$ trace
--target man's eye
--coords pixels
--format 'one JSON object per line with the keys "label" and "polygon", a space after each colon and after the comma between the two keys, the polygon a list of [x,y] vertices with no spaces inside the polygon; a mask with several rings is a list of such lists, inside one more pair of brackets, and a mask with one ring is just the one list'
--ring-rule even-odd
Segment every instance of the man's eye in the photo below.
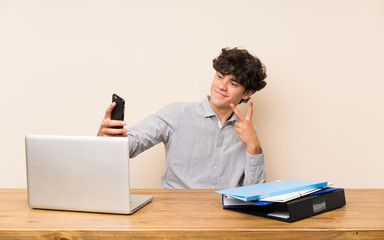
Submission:
{"label": "man's eye", "polygon": [[223,77],[220,75],[218,75],[218,78],[222,79]]}
{"label": "man's eye", "polygon": [[233,82],[231,84],[232,86],[237,87],[239,85],[237,83]]}

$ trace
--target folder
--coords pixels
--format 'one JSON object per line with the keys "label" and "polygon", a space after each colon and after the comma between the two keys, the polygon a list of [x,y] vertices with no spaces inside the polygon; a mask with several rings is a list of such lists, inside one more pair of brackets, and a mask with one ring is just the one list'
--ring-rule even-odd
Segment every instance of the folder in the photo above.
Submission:
{"label": "folder", "polygon": [[241,187],[233,188],[217,191],[219,193],[239,199],[245,201],[260,200],[258,199],[264,198],[295,192],[317,188],[321,188],[327,186],[329,182],[323,181],[306,181],[288,180],[283,181],[279,181],[259,184],[245,186]]}
{"label": "folder", "polygon": [[274,219],[286,222],[292,222],[296,221],[322,213],[344,206],[346,203],[344,189],[340,188],[333,188],[315,193],[283,203],[275,202],[249,202],[249,204],[246,202],[236,205],[229,204],[225,205],[223,200],[223,208],[225,209],[242,213]]}

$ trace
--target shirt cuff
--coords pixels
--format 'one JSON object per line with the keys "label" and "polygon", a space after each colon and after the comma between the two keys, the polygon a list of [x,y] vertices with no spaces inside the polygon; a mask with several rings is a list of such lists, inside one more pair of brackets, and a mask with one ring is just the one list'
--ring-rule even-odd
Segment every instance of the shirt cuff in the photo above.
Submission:
{"label": "shirt cuff", "polygon": [[254,166],[264,164],[264,151],[261,147],[260,151],[261,150],[260,154],[250,155],[252,154],[249,154],[246,150],[246,157],[247,163]]}
{"label": "shirt cuff", "polygon": [[260,154],[252,155],[247,152],[246,153],[245,179],[245,185],[247,185],[261,183],[265,182],[264,161],[264,152],[262,148]]}

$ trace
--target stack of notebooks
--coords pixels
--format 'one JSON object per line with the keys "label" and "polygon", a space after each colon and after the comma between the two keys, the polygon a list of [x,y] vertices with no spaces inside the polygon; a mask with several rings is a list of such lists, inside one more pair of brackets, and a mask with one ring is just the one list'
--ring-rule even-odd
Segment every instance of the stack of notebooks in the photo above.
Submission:
{"label": "stack of notebooks", "polygon": [[292,222],[335,209],[346,205],[344,190],[345,189],[330,187],[331,184],[325,181],[306,181],[286,180],[246,186],[216,191],[222,194],[222,200],[223,208],[239,212],[276,219],[287,222]]}

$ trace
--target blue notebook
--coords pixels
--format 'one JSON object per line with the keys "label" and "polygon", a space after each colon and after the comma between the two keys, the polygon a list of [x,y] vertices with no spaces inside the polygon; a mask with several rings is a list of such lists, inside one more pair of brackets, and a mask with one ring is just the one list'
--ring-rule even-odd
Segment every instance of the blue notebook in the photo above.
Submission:
{"label": "blue notebook", "polygon": [[328,185],[328,181],[306,181],[288,180],[283,181],[279,181],[259,184],[245,186],[217,191],[217,193],[225,194],[225,195],[245,201],[251,201],[273,196],[294,192],[316,188],[324,187]]}

